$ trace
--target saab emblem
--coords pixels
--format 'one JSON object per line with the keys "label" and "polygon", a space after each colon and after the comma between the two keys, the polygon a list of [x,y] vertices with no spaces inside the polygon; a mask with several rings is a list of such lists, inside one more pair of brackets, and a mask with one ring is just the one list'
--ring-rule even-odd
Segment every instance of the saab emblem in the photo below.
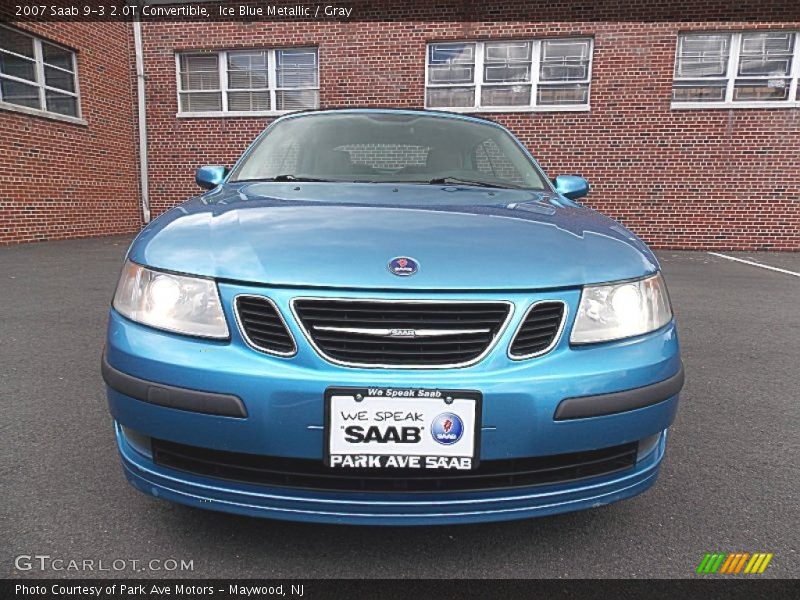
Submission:
{"label": "saab emblem", "polygon": [[464,429],[462,420],[456,415],[452,413],[447,412],[439,414],[435,417],[431,425],[430,429],[433,439],[437,442],[444,445],[451,445],[459,441],[463,435]]}
{"label": "saab emblem", "polygon": [[419,270],[419,264],[415,259],[408,257],[395,257],[389,261],[388,266],[389,271],[394,275],[404,277],[413,275]]}

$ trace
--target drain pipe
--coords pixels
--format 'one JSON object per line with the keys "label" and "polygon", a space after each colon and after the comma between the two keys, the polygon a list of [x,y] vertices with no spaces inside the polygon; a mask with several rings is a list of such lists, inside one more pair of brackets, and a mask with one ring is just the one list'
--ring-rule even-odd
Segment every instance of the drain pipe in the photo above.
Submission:
{"label": "drain pipe", "polygon": [[143,220],[146,225],[151,220],[149,196],[148,163],[147,134],[144,63],[140,16],[138,10],[133,22],[137,84],[138,129],[139,135],[139,151],[141,196]]}

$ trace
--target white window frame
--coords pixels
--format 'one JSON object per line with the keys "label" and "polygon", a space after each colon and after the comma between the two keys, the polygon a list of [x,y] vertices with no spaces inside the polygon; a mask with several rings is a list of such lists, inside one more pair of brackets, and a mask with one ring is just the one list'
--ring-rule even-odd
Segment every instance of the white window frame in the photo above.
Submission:
{"label": "white window frame", "polygon": [[[675,72],[679,56],[681,36],[701,34],[730,35],[730,48],[727,67],[726,76],[713,79],[709,78],[710,81],[726,81],[725,101],[681,101],[671,100],[671,109],[677,110],[688,109],[720,109],[777,108],[782,109],[800,107],[800,103],[797,99],[798,81],[800,81],[800,30],[768,30],[715,31],[689,31],[679,32],[676,38],[675,55],[673,67],[673,85],[683,80],[692,81],[702,81],[704,78],[675,78]],[[742,35],[750,33],[767,33],[771,31],[785,33],[791,33],[795,34],[792,62],[789,75],[780,79],[790,79],[789,90],[787,100],[765,101],[733,101],[736,79],[761,79],[761,77],[737,77]]]}
{"label": "white window frame", "polygon": [[[2,100],[2,90],[0,90],[0,109],[82,125],[88,124],[82,115],[77,55],[76,51],[61,44],[40,38],[28,32],[0,24],[1,27],[32,39],[34,52],[33,62],[35,63],[36,80],[34,81],[0,73],[0,78],[36,87],[38,91],[40,108],[29,107]],[[42,46],[43,42],[59,48],[70,53],[72,61],[72,72],[58,66],[47,64],[49,68],[58,70],[73,76],[75,88],[74,92],[46,85]],[[47,90],[76,98],[77,116],[67,115],[47,110],[46,95]],[[3,49],[4,53],[31,61],[31,57],[22,55]]]}
{"label": "white window frame", "polygon": [[[301,47],[312,49],[317,52],[317,85],[313,87],[301,88],[277,88],[277,52],[281,50],[293,50],[295,47],[273,49],[259,48],[243,48],[232,50],[211,51],[197,50],[187,50],[176,52],[175,57],[176,80],[178,109],[176,116],[180,118],[241,117],[266,117],[283,115],[306,109],[289,110],[232,111],[228,110],[228,93],[247,90],[228,88],[228,53],[247,52],[259,52],[263,51],[267,53],[268,80],[269,90],[255,89],[251,91],[269,91],[270,101],[270,107],[276,107],[276,91],[293,90],[315,90],[319,93],[320,87],[319,64],[319,48],[315,46]],[[220,88],[212,90],[183,90],[182,85],[180,65],[180,59],[181,55],[217,55]],[[181,94],[193,92],[220,92],[222,97],[221,103],[222,111],[182,111],[181,106]]]}
{"label": "white window frame", "polygon": [[[591,110],[591,97],[594,39],[591,35],[579,36],[572,35],[566,37],[535,39],[508,39],[468,40],[444,40],[427,42],[425,50],[425,77],[424,104],[426,109],[462,113],[558,112],[586,112]],[[541,63],[542,43],[556,40],[589,40],[589,60],[587,80],[573,83],[588,83],[588,97],[586,104],[570,104],[542,105],[538,104],[538,93]],[[529,82],[519,82],[520,85],[531,86],[531,100],[528,105],[516,106],[480,106],[482,87],[507,86],[514,85],[514,83],[484,83],[484,45],[496,42],[531,42],[531,78]],[[429,70],[429,49],[432,44],[475,44],[475,57],[474,78],[472,84],[464,83],[444,84],[430,83]],[[453,87],[474,87],[475,91],[473,107],[428,107],[428,88],[451,88]],[[555,85],[560,82],[550,82]]]}

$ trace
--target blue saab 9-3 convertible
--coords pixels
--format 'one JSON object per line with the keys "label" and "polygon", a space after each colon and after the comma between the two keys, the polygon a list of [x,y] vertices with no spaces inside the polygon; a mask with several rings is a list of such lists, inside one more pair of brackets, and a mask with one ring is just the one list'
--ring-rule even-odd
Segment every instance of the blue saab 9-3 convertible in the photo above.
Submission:
{"label": "blue saab 9-3 convertible", "polygon": [[684,379],[676,328],[667,292],[655,255],[634,235],[618,223],[574,201],[590,189],[584,179],[564,175],[550,181],[520,142],[506,129],[490,121],[438,112],[354,109],[295,114],[275,120],[231,169],[215,165],[197,170],[196,182],[208,191],[167,212],[146,227],[130,247],[113,301],[102,368],[125,474],[135,488],[158,497],[203,508],[281,519],[366,524],[429,524],[517,519],[594,507],[637,495],[655,482]]}

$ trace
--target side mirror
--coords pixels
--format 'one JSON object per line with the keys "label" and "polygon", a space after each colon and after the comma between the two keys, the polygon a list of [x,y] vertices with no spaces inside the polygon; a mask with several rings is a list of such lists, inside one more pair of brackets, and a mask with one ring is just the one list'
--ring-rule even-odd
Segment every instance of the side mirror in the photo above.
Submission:
{"label": "side mirror", "polygon": [[583,177],[568,175],[563,175],[556,177],[553,181],[557,192],[572,200],[576,200],[587,195],[590,190],[589,184]]}
{"label": "side mirror", "polygon": [[195,180],[198,186],[205,189],[213,189],[222,183],[228,173],[228,167],[217,165],[198,167],[195,176]]}

